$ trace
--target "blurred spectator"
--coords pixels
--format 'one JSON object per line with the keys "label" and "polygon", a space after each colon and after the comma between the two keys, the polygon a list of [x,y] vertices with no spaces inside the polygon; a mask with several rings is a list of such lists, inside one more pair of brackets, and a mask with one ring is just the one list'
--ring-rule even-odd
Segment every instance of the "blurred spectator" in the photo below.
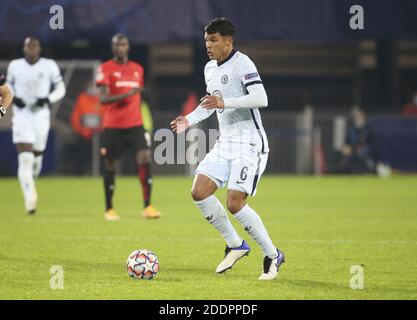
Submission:
{"label": "blurred spectator", "polygon": [[91,141],[94,134],[100,132],[102,129],[102,120],[104,112],[104,109],[100,103],[99,98],[98,91],[92,82],[87,82],[85,91],[79,94],[76,101],[71,117],[71,123],[74,130],[77,133],[78,137],[77,141],[71,146],[72,151],[77,155],[74,159],[74,174],[87,174],[91,169],[92,145]]}
{"label": "blurred spectator", "polygon": [[360,109],[356,108],[352,111],[353,122],[352,126],[347,129],[346,137],[346,141],[341,150],[342,158],[342,171],[345,173],[361,174],[362,173],[375,173],[375,159],[373,149],[373,140],[372,133],[367,123],[366,116],[364,112]]}
{"label": "blurred spectator", "polygon": [[145,100],[142,100],[141,105],[141,107],[143,122],[144,129],[150,134],[152,135],[153,131],[153,121],[152,114],[150,110],[150,108],[148,104]]}
{"label": "blurred spectator", "polygon": [[402,114],[408,116],[413,116],[417,117],[417,90],[414,94],[411,102],[405,105],[402,111]]}
{"label": "blurred spectator", "polygon": [[187,98],[182,107],[182,113],[180,113],[184,116],[192,112],[199,104],[199,100],[197,94],[194,92],[190,92],[187,96]]}

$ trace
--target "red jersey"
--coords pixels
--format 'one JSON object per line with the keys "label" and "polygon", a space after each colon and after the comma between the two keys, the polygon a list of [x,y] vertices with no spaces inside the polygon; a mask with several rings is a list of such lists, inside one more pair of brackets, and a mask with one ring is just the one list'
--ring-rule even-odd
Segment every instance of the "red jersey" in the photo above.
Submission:
{"label": "red jersey", "polygon": [[[144,87],[144,71],[141,65],[130,60],[124,64],[120,64],[113,60],[108,60],[100,65],[97,71],[96,80],[96,85],[103,85],[108,87],[109,95],[114,95],[127,93],[134,88]],[[140,107],[141,107],[141,96],[137,94],[119,101],[105,105],[106,107],[106,111],[104,115],[103,124],[103,128],[128,128],[142,125],[143,123]]]}

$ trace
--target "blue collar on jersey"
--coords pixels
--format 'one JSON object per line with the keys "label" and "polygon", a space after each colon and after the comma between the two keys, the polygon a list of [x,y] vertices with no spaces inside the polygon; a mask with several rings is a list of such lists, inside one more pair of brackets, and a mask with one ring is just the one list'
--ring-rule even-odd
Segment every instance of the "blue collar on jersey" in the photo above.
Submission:
{"label": "blue collar on jersey", "polygon": [[234,49],[232,49],[232,50],[228,57],[224,60],[220,62],[217,62],[217,65],[220,66],[230,60],[234,55],[237,51]]}

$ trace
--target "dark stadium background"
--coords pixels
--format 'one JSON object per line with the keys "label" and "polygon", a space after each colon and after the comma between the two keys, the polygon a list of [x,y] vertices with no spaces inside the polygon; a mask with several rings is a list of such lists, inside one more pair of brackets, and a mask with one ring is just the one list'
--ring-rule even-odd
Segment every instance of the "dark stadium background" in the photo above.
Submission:
{"label": "dark stadium background", "polygon": [[[322,174],[337,172],[337,159],[341,128],[350,124],[351,107],[358,106],[366,112],[375,134],[375,143],[380,161],[401,172],[417,172],[417,118],[401,116],[402,110],[417,90],[417,2],[411,0],[389,1],[276,0],[272,1],[168,0],[129,0],[41,1],[1,0],[0,5],[0,70],[4,73],[10,60],[22,57],[22,42],[26,36],[33,35],[42,39],[43,54],[58,61],[67,86],[67,96],[59,103],[53,106],[53,126],[45,159],[44,174],[68,175],[78,173],[73,164],[80,154],[71,150],[76,138],[69,121],[76,97],[83,89],[85,82],[93,77],[94,69],[99,62],[111,58],[110,39],[117,31],[127,34],[131,41],[130,59],[139,61],[145,68],[147,92],[145,98],[151,107],[155,130],[168,127],[171,119],[180,112],[189,92],[194,91],[200,96],[205,92],[203,68],[207,60],[203,39],[203,27],[212,18],[226,16],[234,22],[237,30],[234,46],[250,56],[257,65],[269,97],[269,108],[262,110],[263,120],[270,140],[271,152],[267,173]],[[10,113],[0,124],[0,175],[16,175],[17,166],[15,150],[11,142]],[[49,8],[57,3],[64,8],[64,30],[51,30]],[[354,5],[361,5],[364,10],[364,30],[351,30],[348,24],[352,16],[348,10]],[[154,166],[157,174],[183,174],[191,171],[186,165]],[[128,174],[134,171],[127,154],[120,172]],[[85,173],[99,174],[98,158],[93,151],[95,164]],[[206,129],[217,122],[212,119],[202,127]]]}

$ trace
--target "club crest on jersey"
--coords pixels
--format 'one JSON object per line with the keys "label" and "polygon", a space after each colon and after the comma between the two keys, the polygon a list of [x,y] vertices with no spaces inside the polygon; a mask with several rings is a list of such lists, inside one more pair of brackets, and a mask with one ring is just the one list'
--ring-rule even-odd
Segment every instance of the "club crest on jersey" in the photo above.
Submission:
{"label": "club crest on jersey", "polygon": [[222,84],[226,84],[228,81],[228,77],[226,74],[222,76],[221,80]]}

